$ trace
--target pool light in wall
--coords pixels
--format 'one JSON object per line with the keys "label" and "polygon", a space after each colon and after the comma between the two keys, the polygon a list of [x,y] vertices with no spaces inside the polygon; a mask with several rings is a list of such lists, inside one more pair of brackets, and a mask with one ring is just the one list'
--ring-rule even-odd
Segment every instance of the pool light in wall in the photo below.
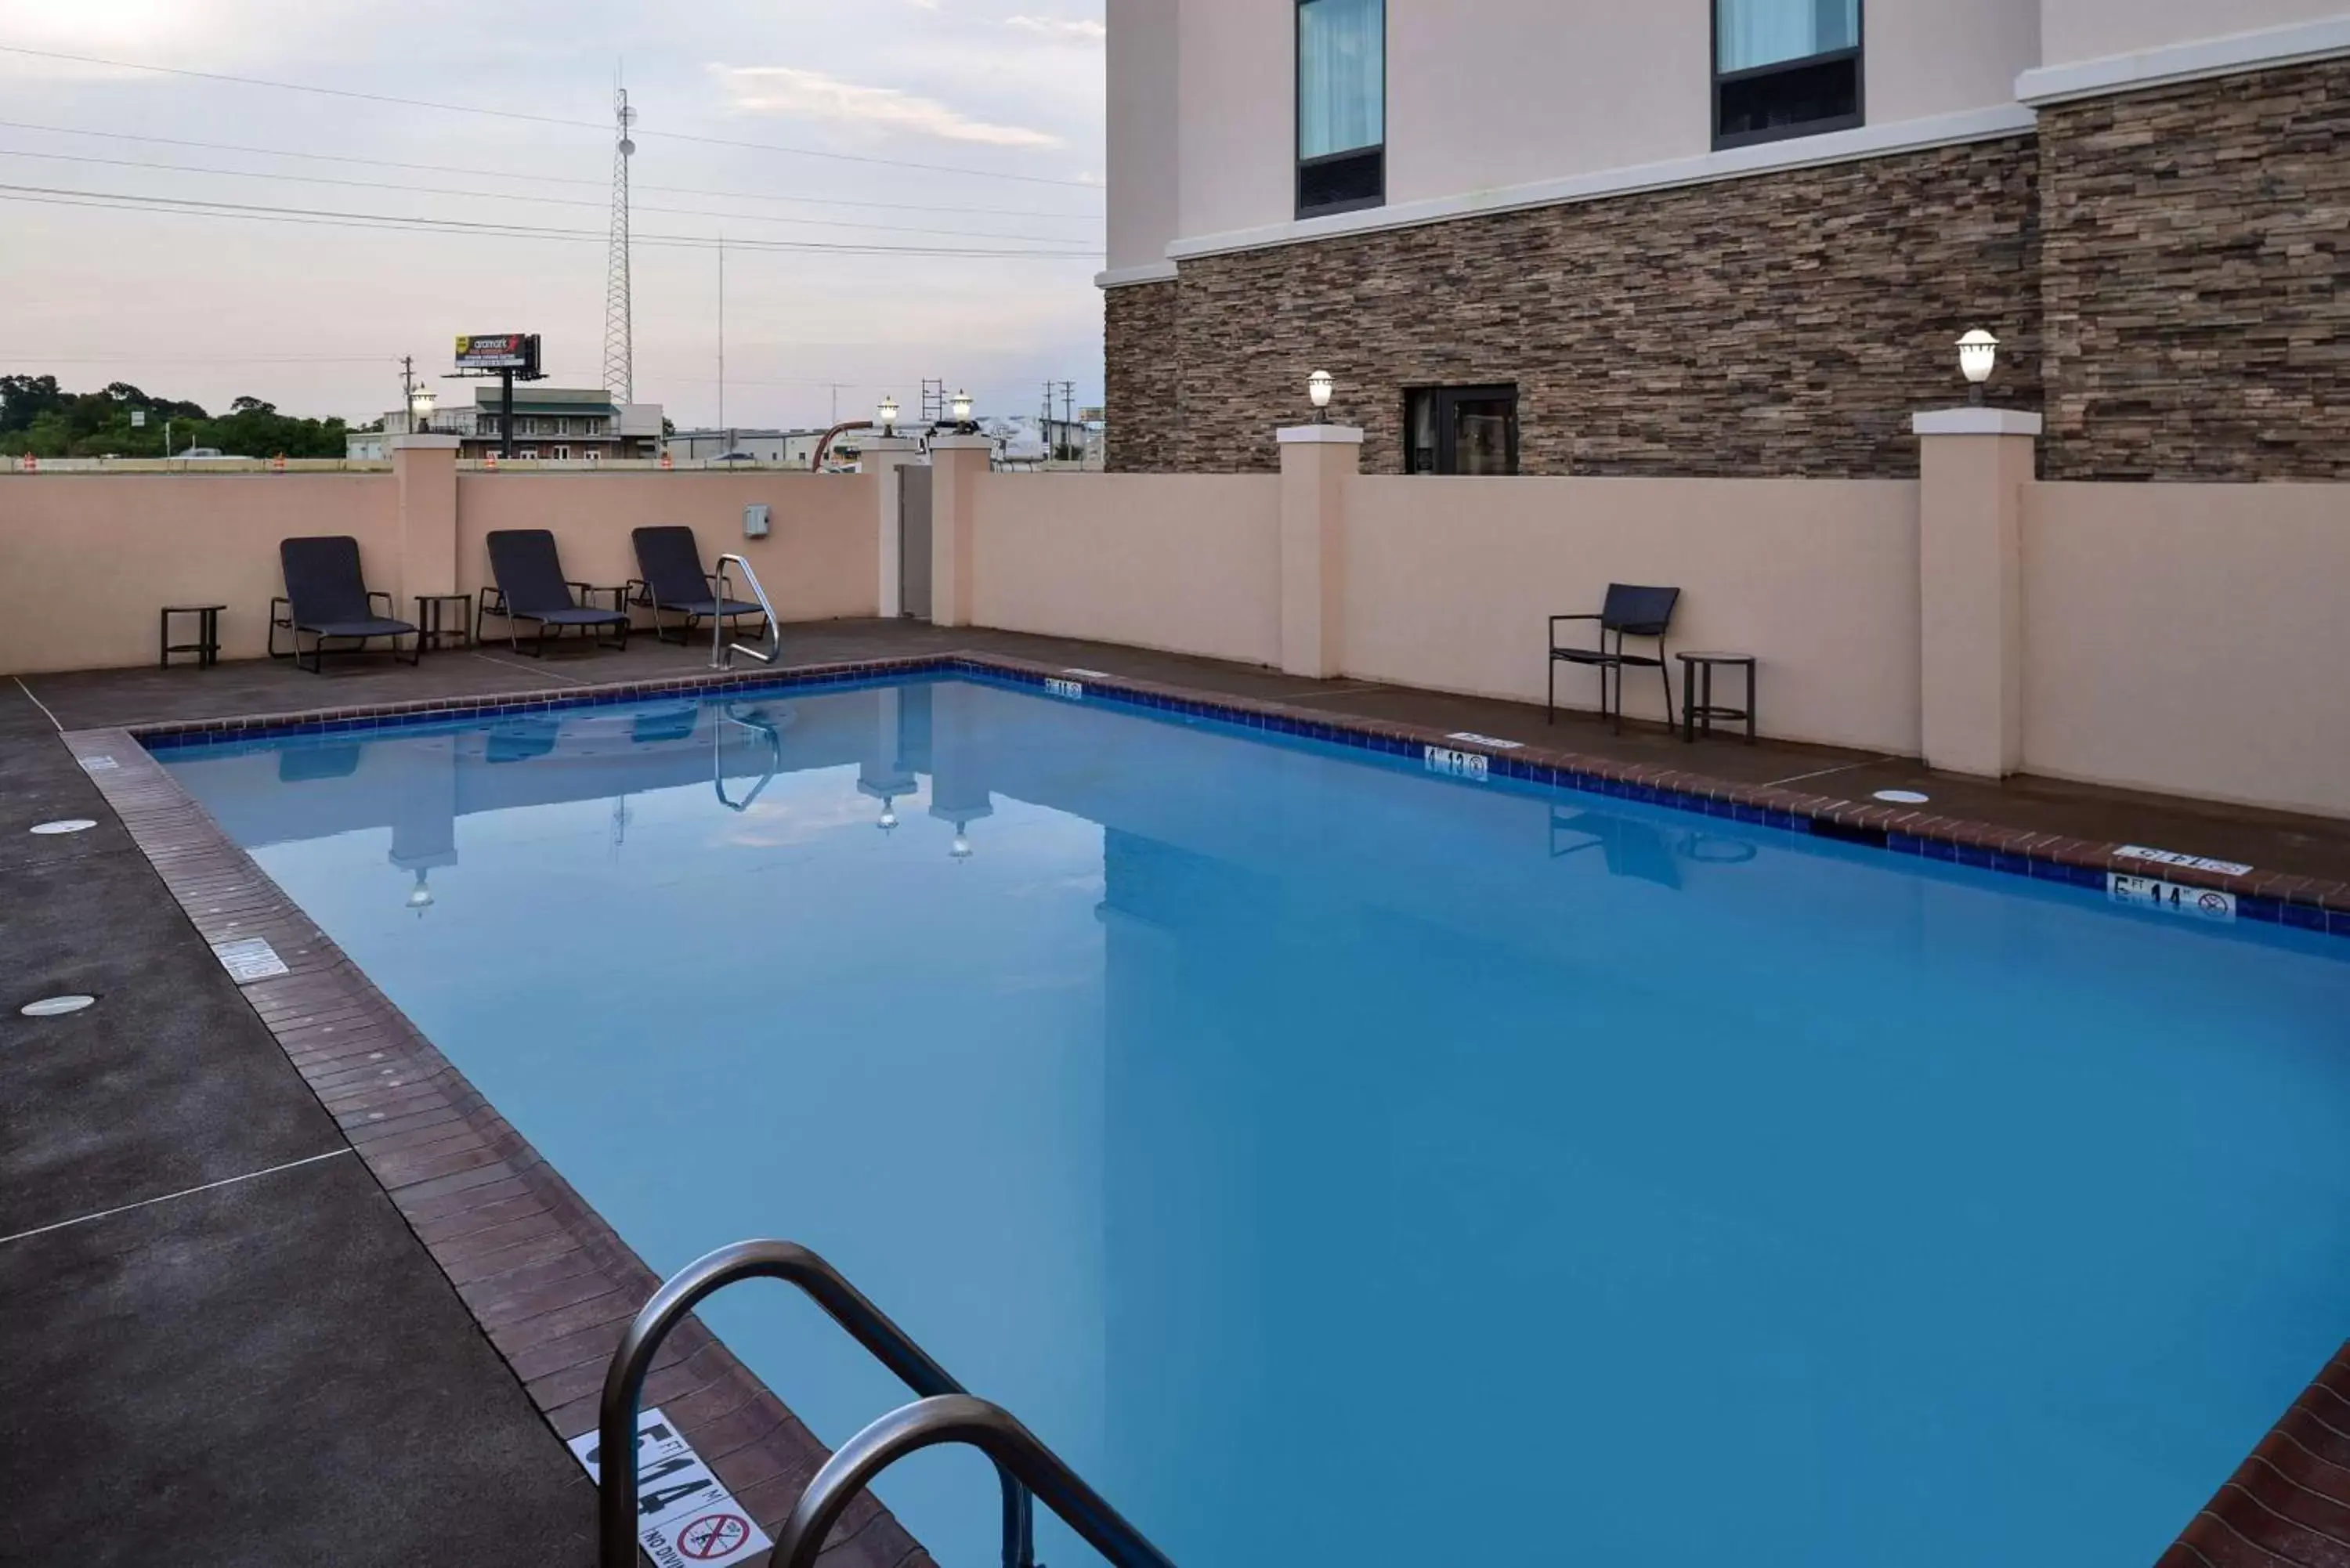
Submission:
{"label": "pool light in wall", "polygon": [[1315,423],[1327,423],[1327,411],[1335,386],[1332,376],[1326,370],[1316,369],[1308,377],[1307,387],[1310,400],[1315,410]]}
{"label": "pool light in wall", "polygon": [[1995,367],[1999,340],[1986,329],[1975,328],[1967,332],[1958,342],[1960,367],[1970,385],[1970,404],[1974,407],[1983,405],[1985,385]]}

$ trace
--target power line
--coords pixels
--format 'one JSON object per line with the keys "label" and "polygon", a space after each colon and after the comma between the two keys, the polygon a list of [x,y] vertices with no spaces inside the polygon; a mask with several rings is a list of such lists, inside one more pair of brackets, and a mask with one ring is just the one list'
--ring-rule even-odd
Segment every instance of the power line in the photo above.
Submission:
{"label": "power line", "polygon": [[[608,241],[606,233],[515,223],[496,223],[320,209],[296,208],[0,183],[0,198],[47,204],[175,213],[184,215],[243,218],[323,226],[452,234],[495,237]],[[735,240],[734,248],[777,252],[878,255],[907,254],[964,258],[1009,257],[1047,259],[1097,259],[1099,252],[998,248],[860,244],[810,241]],[[715,241],[691,235],[638,235],[639,243],[681,248],[710,248]]]}
{"label": "power line", "polygon": [[[514,192],[468,191],[455,188],[261,171],[233,170],[130,158],[113,158],[0,148],[0,156],[87,164],[373,190],[388,190],[494,201],[606,208],[608,202]],[[879,223],[856,220],[821,219],[638,205],[636,211],[764,223],[976,238],[1035,241],[1050,244],[1075,244],[1076,236],[1016,234]]]}
{"label": "power line", "polygon": [[[605,124],[521,111],[413,99],[383,94],[176,67],[0,44],[0,53],[172,75],[176,77],[456,113],[463,113],[568,128],[604,131]],[[1087,182],[850,154],[671,131],[660,133],[670,140],[859,163],[1088,190],[1097,188]]]}
{"label": "power line", "polygon": [[[606,181],[535,172],[523,172],[388,160],[67,127],[0,119],[2,129],[244,153],[260,156],[332,162],[503,180],[605,187]],[[776,203],[1056,219],[1098,223],[1101,213],[1078,213],[915,202],[896,202],[839,197],[810,197],[638,183],[634,190]]]}

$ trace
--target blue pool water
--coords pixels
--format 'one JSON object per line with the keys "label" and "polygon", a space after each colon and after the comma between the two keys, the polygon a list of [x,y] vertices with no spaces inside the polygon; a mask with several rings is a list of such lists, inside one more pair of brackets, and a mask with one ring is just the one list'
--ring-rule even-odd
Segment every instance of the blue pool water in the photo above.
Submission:
{"label": "blue pool water", "polygon": [[[953,680],[165,751],[178,778],[658,1271],[752,1234],[799,1239],[828,1255],[968,1385],[1012,1407],[1186,1568],[1544,1561],[1659,1565],[2144,1568],[2209,1497],[2350,1331],[2350,1054],[2342,1024],[2350,943],[2262,926],[2219,929],[2109,906],[2089,893],[1602,798],[1442,778],[1392,759]],[[712,1325],[828,1440],[902,1401],[902,1391],[796,1295],[751,1284],[708,1308]],[[928,1452],[893,1472],[881,1493],[950,1568],[993,1560],[993,1478],[969,1453]],[[1066,1568],[1091,1554],[1045,1521],[1045,1561]]]}

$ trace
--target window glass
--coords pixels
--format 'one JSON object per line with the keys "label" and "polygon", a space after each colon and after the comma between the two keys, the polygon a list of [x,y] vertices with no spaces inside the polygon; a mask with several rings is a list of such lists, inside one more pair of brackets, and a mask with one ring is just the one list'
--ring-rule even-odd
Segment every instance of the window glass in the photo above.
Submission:
{"label": "window glass", "polygon": [[1717,70],[1728,73],[1857,47],[1859,40],[1859,0],[1716,0]]}
{"label": "window glass", "polygon": [[1302,0],[1298,6],[1298,157],[1311,159],[1381,145],[1384,139],[1384,0]]}

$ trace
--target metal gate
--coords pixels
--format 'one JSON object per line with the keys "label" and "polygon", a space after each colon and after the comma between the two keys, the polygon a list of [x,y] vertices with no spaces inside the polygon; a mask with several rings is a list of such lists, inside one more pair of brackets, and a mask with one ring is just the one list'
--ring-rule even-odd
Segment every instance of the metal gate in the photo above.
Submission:
{"label": "metal gate", "polygon": [[910,464],[899,467],[899,516],[900,615],[928,622],[932,614],[932,467]]}

